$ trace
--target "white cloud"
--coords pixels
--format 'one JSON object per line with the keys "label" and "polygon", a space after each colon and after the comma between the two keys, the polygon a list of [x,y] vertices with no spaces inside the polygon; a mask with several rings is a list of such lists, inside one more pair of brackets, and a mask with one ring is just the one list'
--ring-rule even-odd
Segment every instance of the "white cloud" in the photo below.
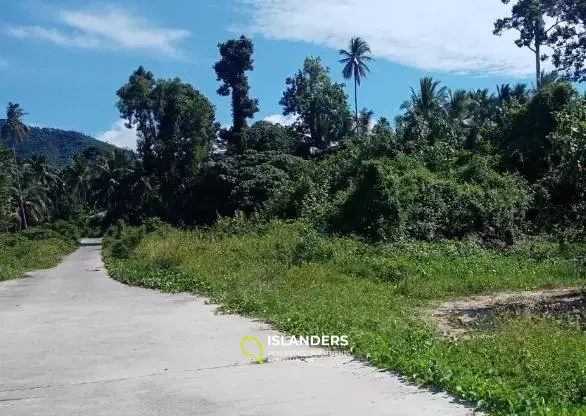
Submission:
{"label": "white cloud", "polygon": [[534,73],[534,59],[530,51],[517,48],[513,42],[515,34],[511,32],[499,37],[492,35],[495,20],[508,14],[508,7],[497,0],[447,0],[441,1],[415,0],[239,0],[253,7],[251,31],[270,38],[311,42],[338,48],[345,47],[352,36],[360,36],[369,42],[375,56],[420,69],[458,73],[495,74],[524,76]]}
{"label": "white cloud", "polygon": [[119,120],[112,125],[110,130],[97,134],[96,137],[97,139],[111,144],[121,148],[126,148],[134,150],[136,149],[137,139],[137,133],[135,128],[129,130],[125,125],[125,120]]}
{"label": "white cloud", "polygon": [[70,46],[82,48],[93,48],[140,50],[154,52],[173,57],[182,57],[182,52],[176,44],[190,35],[190,31],[179,29],[171,29],[155,27],[151,23],[124,10],[111,7],[94,11],[61,11],[58,16],[59,23],[68,28],[60,29],[52,27],[30,26],[12,26],[7,28],[6,33],[19,39],[34,38],[55,43],[62,46]]}
{"label": "white cloud", "polygon": [[45,28],[38,26],[28,26],[26,27],[12,27],[8,28],[7,32],[10,36],[21,39],[31,38],[35,38],[52,42],[62,46],[74,46],[84,48],[94,48],[99,46],[99,40],[90,36],[75,34],[67,35],[53,28]]}
{"label": "white cloud", "polygon": [[284,116],[280,114],[273,114],[275,115],[270,115],[264,118],[263,121],[272,122],[270,123],[279,124],[284,126],[288,126],[292,125],[296,120],[297,122],[298,117],[294,115]]}

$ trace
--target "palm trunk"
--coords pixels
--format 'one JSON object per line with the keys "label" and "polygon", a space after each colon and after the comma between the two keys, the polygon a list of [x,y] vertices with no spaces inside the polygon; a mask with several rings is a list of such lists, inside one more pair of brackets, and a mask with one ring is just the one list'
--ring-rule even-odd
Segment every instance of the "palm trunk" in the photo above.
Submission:
{"label": "palm trunk", "polygon": [[359,134],[359,122],[358,113],[357,94],[357,79],[358,78],[354,77],[355,91],[355,107],[356,125],[356,134]]}
{"label": "palm trunk", "polygon": [[21,212],[24,227],[25,231],[28,227],[25,209],[23,204],[22,191],[20,181],[20,177],[18,169],[16,153],[15,144],[13,144],[13,156],[16,179],[17,180],[18,196],[19,208]]}

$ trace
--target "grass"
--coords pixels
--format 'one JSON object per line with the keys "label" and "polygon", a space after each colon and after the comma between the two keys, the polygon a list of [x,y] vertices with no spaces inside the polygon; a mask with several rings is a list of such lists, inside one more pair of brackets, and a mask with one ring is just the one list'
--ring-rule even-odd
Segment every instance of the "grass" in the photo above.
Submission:
{"label": "grass", "polygon": [[446,340],[420,319],[421,308],[448,298],[505,290],[527,289],[584,284],[584,270],[580,261],[581,248],[560,253],[555,246],[544,243],[526,245],[504,253],[494,253],[464,243],[408,244],[375,247],[347,238],[331,239],[320,236],[300,224],[274,224],[263,232],[223,237],[210,233],[169,230],[145,235],[130,258],[120,258],[111,236],[106,242],[106,262],[112,276],[125,283],[174,292],[195,292],[204,294],[221,305],[224,311],[262,318],[281,330],[295,335],[348,334],[351,353],[379,367],[398,372],[413,382],[441,388],[494,414],[525,415],[586,415],[586,337],[580,328],[570,328],[551,318],[511,318],[502,320],[492,331],[464,340]]}
{"label": "grass", "polygon": [[0,234],[0,281],[21,277],[28,271],[50,268],[56,266],[59,262],[62,256],[71,252],[75,249],[76,245],[73,241],[68,240],[58,235],[47,235],[48,238],[30,239],[35,234],[29,231],[25,235],[11,234]]}

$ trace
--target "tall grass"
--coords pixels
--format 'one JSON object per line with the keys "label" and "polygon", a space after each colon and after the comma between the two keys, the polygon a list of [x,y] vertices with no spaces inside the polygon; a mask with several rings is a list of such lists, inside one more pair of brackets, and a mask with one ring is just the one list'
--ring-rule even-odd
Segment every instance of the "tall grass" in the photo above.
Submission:
{"label": "tall grass", "polygon": [[32,229],[22,234],[0,234],[0,281],[21,277],[25,272],[53,267],[58,264],[62,256],[71,252],[75,249],[76,245],[75,241],[60,235],[54,232],[45,230],[39,232],[39,230]]}
{"label": "tall grass", "polygon": [[586,414],[586,336],[578,329],[570,329],[550,318],[510,318],[500,321],[494,329],[466,340],[446,340],[420,319],[422,309],[441,299],[496,291],[584,284],[584,271],[579,260],[581,248],[566,254],[547,244],[529,245],[503,253],[490,252],[469,244],[450,242],[435,244],[408,243],[390,246],[371,246],[350,238],[325,238],[304,225],[276,223],[260,231],[220,237],[212,231],[205,233],[170,230],[145,235],[130,256],[117,256],[112,250],[112,241],[107,242],[106,261],[112,275],[123,282],[175,292],[197,292],[207,295],[225,311],[263,318],[279,329],[298,336],[332,333],[349,335],[351,353],[379,367],[399,372],[412,381],[442,388],[495,414],[570,415]]}

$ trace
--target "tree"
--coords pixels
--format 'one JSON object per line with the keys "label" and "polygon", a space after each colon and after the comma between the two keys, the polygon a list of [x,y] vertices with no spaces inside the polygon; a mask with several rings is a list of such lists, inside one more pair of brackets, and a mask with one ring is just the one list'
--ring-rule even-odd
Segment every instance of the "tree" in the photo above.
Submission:
{"label": "tree", "polygon": [[[542,53],[544,46],[551,45],[554,40],[554,35],[553,30],[560,26],[562,22],[562,17],[558,12],[559,0],[517,0],[512,8],[512,12],[510,17],[499,19],[495,22],[494,34],[499,36],[506,30],[517,30],[519,33],[519,38],[514,42],[519,48],[526,47],[534,53],[535,57],[535,64],[536,84],[539,89],[541,82],[541,62],[546,60],[548,56]],[[554,19],[554,23],[549,26],[546,25],[546,18],[550,18]],[[500,0],[505,4],[511,3],[511,0]]]}
{"label": "tree", "polygon": [[553,59],[553,63],[557,70],[565,74],[568,79],[573,81],[580,82],[586,81],[586,0],[558,0],[559,2],[556,12],[556,18],[565,23],[564,25],[559,25],[553,33],[551,41],[554,49]]}
{"label": "tree", "polygon": [[266,121],[258,121],[244,131],[243,135],[243,139],[248,150],[263,151],[275,151],[292,154],[296,150],[297,142],[291,128]]}
{"label": "tree", "polygon": [[33,155],[30,159],[25,162],[25,166],[29,169],[39,183],[44,187],[48,187],[53,186],[61,182],[61,178],[59,176],[57,172],[48,162],[46,156],[42,155]]}
{"label": "tree", "polygon": [[24,204],[16,153],[16,144],[21,142],[28,136],[28,127],[20,120],[26,114],[22,108],[18,104],[10,102],[7,108],[7,119],[1,130],[0,135],[5,139],[9,140],[12,145],[15,177],[17,185],[18,195],[17,199],[24,229],[28,228],[26,213]]}
{"label": "tree", "polygon": [[83,154],[79,154],[74,157],[74,161],[63,170],[63,179],[68,190],[83,206],[83,208],[88,208],[88,203],[90,191],[90,185],[93,173],[92,168],[87,158]]}
{"label": "tree", "polygon": [[552,147],[551,136],[558,129],[556,114],[581,101],[578,93],[571,84],[564,82],[555,82],[549,84],[545,84],[532,96],[530,101],[524,105],[516,103],[507,109],[506,120],[502,127],[501,137],[496,143],[500,149],[505,168],[518,171],[532,184],[541,178],[550,167],[548,160]]}
{"label": "tree", "polygon": [[443,132],[443,126],[447,120],[447,114],[446,107],[449,97],[447,87],[440,86],[441,82],[430,77],[426,77],[420,80],[420,85],[418,90],[411,88],[411,99],[402,104],[401,108],[406,112],[397,119],[399,128],[402,132],[404,142],[410,145],[420,145],[426,141],[432,141],[438,138]]}
{"label": "tree", "polygon": [[49,218],[49,207],[52,202],[48,195],[48,188],[40,182],[36,172],[32,168],[30,164],[20,164],[13,173],[16,177],[20,178],[19,187],[11,186],[10,188],[13,200],[16,201],[16,205],[21,204],[21,209],[17,212],[17,217],[20,222],[28,226],[32,223],[39,223]]}
{"label": "tree", "polygon": [[360,125],[359,120],[358,109],[357,88],[370,70],[366,63],[366,62],[374,60],[369,55],[371,51],[368,43],[359,37],[352,37],[350,41],[349,40],[348,50],[340,49],[339,54],[345,57],[338,62],[344,64],[343,75],[346,80],[354,78],[355,100],[356,132],[358,135]]}
{"label": "tree", "polygon": [[147,170],[154,169],[154,145],[158,136],[158,124],[155,118],[155,106],[153,98],[156,81],[152,72],[145,70],[141,65],[129,78],[128,82],[117,91],[116,93],[119,98],[117,105],[121,117],[126,120],[126,128],[136,127],[138,137],[137,144],[137,150],[143,161]]}
{"label": "tree", "polygon": [[155,80],[154,76],[141,67],[131,75],[127,83],[116,92],[119,98],[118,105],[121,116],[126,119],[128,126],[136,128],[139,135],[138,150],[144,170],[149,177],[154,177],[153,186],[158,188],[160,199],[164,204],[161,215],[171,222],[179,219],[181,200],[187,191],[186,186],[187,179],[197,171],[197,167],[210,152],[215,141],[214,108],[207,98],[189,84],[183,82],[178,78],[166,80],[161,79]]}
{"label": "tree", "polygon": [[217,75],[217,80],[223,83],[217,91],[219,95],[224,96],[232,95],[232,108],[233,124],[232,131],[223,135],[230,149],[236,152],[241,152],[245,149],[241,137],[242,132],[247,126],[247,119],[253,117],[255,113],[259,111],[258,104],[258,100],[249,98],[249,89],[250,89],[246,72],[253,70],[253,61],[252,57],[254,49],[252,41],[244,36],[242,36],[238,39],[232,39],[224,43],[218,44],[220,52],[221,58],[213,67]]}
{"label": "tree", "polygon": [[329,70],[323,67],[320,58],[306,58],[302,71],[300,69],[294,76],[287,79],[286,83],[287,87],[280,101],[284,115],[294,115],[298,117],[297,121],[293,125],[304,143],[311,147],[325,149],[333,143],[338,142],[347,135],[351,128],[352,121],[343,84],[333,83],[329,75]]}

